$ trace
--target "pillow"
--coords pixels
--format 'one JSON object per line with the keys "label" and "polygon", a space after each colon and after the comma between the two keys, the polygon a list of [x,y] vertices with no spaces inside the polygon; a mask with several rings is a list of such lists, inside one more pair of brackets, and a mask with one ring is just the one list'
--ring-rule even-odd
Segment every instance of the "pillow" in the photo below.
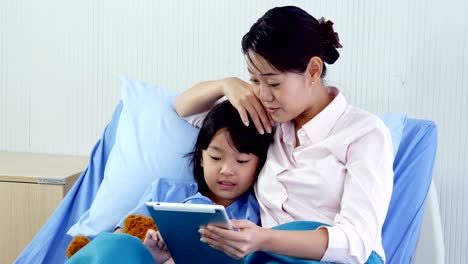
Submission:
{"label": "pillow", "polygon": [[123,107],[116,133],[115,145],[111,151],[104,173],[104,178],[91,206],[70,229],[67,234],[71,236],[84,235],[92,238],[102,232],[112,231],[115,225],[133,209],[146,189],[158,177],[167,177],[193,181],[193,174],[190,168],[188,159],[183,156],[191,151],[199,130],[178,116],[172,107],[172,103],[178,92],[147,84],[140,81],[122,77],[122,97]]}
{"label": "pillow", "polygon": [[405,127],[407,117],[405,114],[399,113],[389,113],[387,114],[383,114],[379,115],[379,117],[387,127],[389,130],[392,138],[393,150],[394,157],[395,157],[401,141],[403,133],[404,125]]}

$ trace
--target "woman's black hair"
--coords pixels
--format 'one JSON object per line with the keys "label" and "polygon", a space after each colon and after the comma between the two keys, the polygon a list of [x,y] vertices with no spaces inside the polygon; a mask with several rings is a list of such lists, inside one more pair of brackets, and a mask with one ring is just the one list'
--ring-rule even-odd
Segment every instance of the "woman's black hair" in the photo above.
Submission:
{"label": "woman's black hair", "polygon": [[[318,20],[300,8],[293,6],[286,6],[272,8],[256,21],[242,39],[242,51],[247,57],[253,65],[249,52],[253,52],[260,55],[280,72],[291,72],[302,73],[305,71],[310,59],[315,56],[319,57],[325,62],[332,65],[338,58],[340,53],[335,49],[340,47],[338,36],[333,30],[333,22],[322,19]],[[323,64],[322,78],[326,73],[326,68]]]}
{"label": "woman's black hair", "polygon": [[229,133],[231,142],[236,150],[242,153],[247,153],[256,155],[259,159],[259,163],[256,172],[257,176],[265,162],[268,148],[273,138],[272,134],[266,133],[263,135],[259,134],[251,119],[249,117],[249,127],[245,126],[240,117],[238,112],[229,101],[224,101],[213,107],[206,116],[200,130],[192,152],[186,154],[190,159],[193,170],[194,178],[198,185],[198,191],[203,194],[207,194],[209,190],[204,177],[203,169],[201,165],[202,157],[202,151],[207,149],[215,134],[221,129],[225,128]]}

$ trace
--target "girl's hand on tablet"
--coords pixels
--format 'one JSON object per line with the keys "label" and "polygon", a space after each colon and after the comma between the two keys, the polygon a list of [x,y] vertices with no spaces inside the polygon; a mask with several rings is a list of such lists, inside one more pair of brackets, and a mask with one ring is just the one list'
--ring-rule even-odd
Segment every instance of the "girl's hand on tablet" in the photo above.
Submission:
{"label": "girl's hand on tablet", "polygon": [[172,263],[170,262],[166,262],[171,259],[171,256],[159,232],[154,231],[156,230],[149,229],[146,234],[146,236],[143,242],[143,243],[151,253],[156,264],[165,263]]}

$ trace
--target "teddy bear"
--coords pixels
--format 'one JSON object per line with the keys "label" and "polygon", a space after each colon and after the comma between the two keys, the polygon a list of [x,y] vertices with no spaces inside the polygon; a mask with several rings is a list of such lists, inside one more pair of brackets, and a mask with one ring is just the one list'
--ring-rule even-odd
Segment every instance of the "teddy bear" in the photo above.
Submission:
{"label": "teddy bear", "polygon": [[[127,234],[132,235],[138,238],[142,241],[144,241],[148,229],[152,229],[157,231],[157,228],[152,218],[143,215],[135,214],[129,214],[124,221],[124,226],[122,232]],[[90,239],[85,236],[75,236],[67,247],[66,254],[67,258],[69,258],[90,242]]]}

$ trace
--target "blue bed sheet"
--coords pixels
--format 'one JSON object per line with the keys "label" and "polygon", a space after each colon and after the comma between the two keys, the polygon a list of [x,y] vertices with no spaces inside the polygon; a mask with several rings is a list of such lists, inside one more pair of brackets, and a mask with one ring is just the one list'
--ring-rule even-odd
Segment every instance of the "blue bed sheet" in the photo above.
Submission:
{"label": "blue bed sheet", "polygon": [[115,141],[115,133],[117,128],[122,107],[122,102],[119,102],[115,110],[111,121],[105,129],[102,138],[97,142],[92,150],[88,166],[64,198],[58,207],[49,218],[46,223],[36,235],[15,261],[15,263],[25,263],[29,264],[40,263],[64,263],[67,259],[65,253],[67,247],[71,240],[71,237],[65,234],[68,230],[90,206],[99,187],[103,179],[105,166],[110,152]]}
{"label": "blue bed sheet", "polygon": [[408,119],[403,131],[402,139],[394,161],[394,187],[386,220],[383,227],[382,241],[386,256],[387,263],[411,263],[414,252],[417,245],[423,214],[424,206],[432,179],[433,170],[437,146],[437,131],[436,126],[432,121],[413,119]]}

